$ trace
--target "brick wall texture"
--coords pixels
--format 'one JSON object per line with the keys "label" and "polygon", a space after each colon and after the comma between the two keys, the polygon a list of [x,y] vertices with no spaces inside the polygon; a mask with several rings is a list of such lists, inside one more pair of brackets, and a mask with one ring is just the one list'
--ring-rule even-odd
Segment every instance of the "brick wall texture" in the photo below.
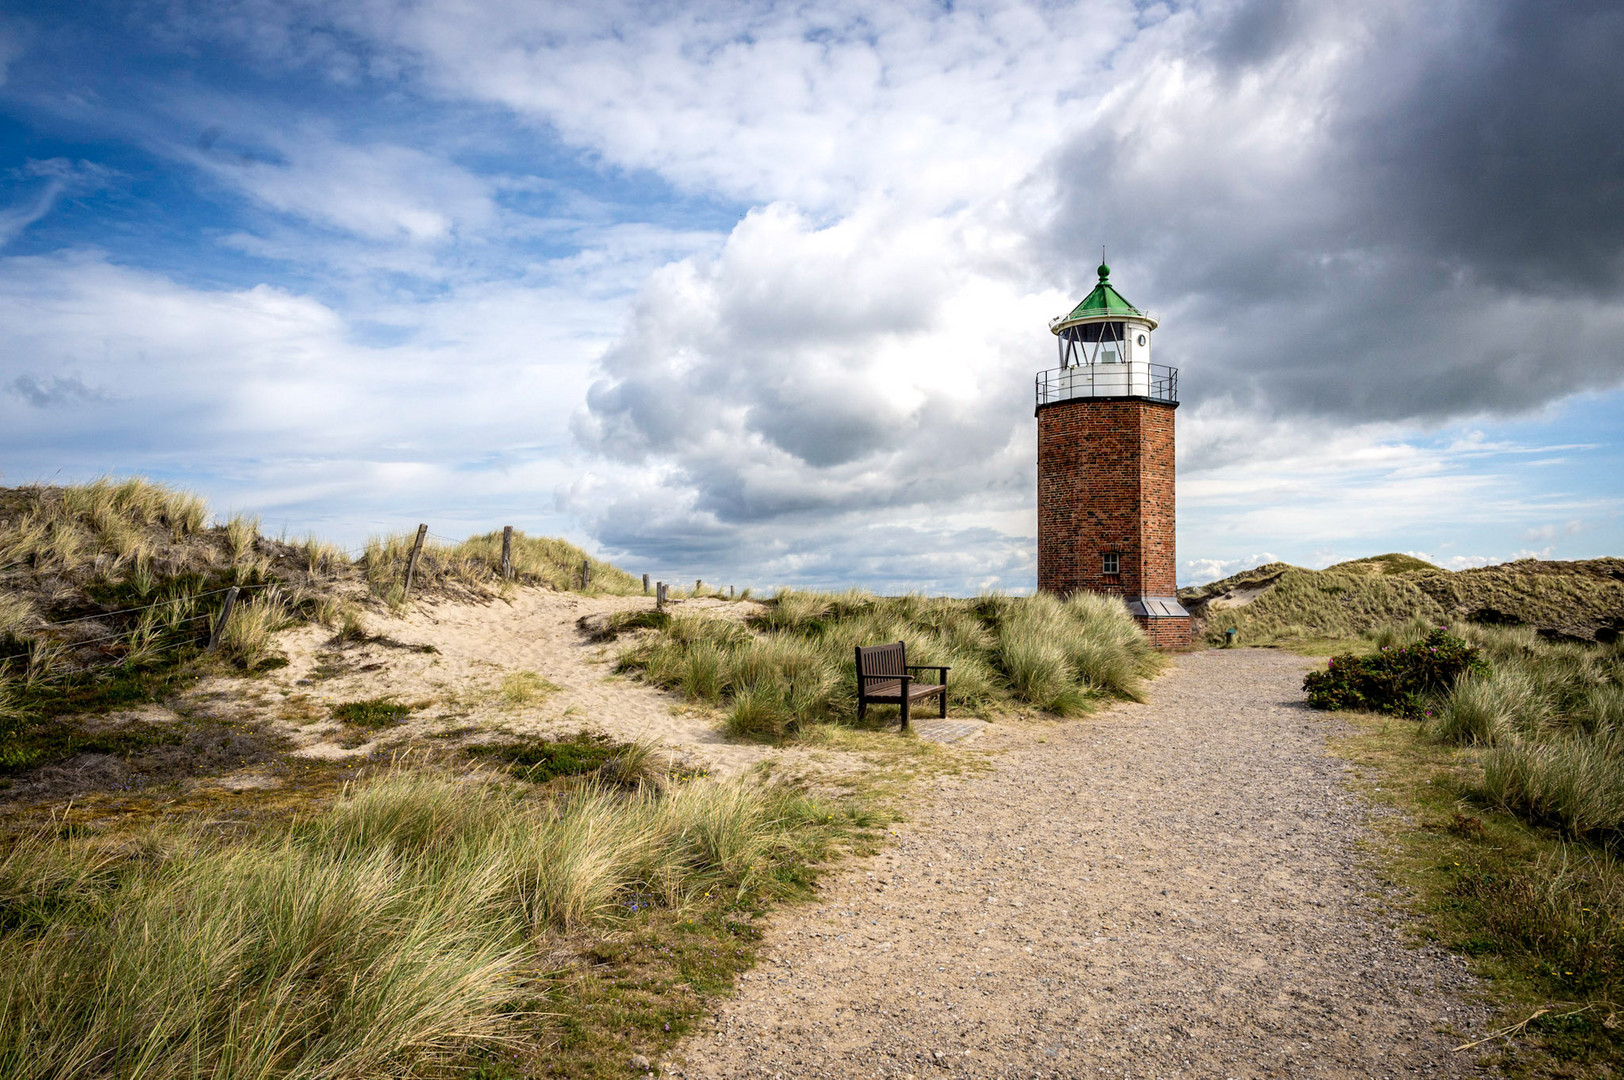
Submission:
{"label": "brick wall texture", "polygon": [[1151,645],[1159,649],[1185,649],[1192,645],[1192,633],[1191,620],[1187,617],[1163,617],[1152,619],[1138,619]]}
{"label": "brick wall texture", "polygon": [[[1176,595],[1174,427],[1175,405],[1150,401],[1079,399],[1044,405],[1038,409],[1038,588],[1063,594],[1082,589],[1134,598]],[[1145,623],[1154,643],[1163,648],[1190,644],[1188,619],[1156,619]],[[1120,572],[1108,576],[1104,571],[1104,554],[1117,553]],[[1153,627],[1151,623],[1177,623],[1181,626]],[[1157,637],[1179,637],[1183,641],[1157,641]]]}

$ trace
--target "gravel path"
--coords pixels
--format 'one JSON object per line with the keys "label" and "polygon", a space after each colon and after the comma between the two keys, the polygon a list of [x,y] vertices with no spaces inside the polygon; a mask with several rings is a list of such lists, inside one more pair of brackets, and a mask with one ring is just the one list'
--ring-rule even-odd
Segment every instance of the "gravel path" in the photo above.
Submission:
{"label": "gravel path", "polygon": [[816,904],[785,912],[767,932],[763,961],[722,1008],[714,1028],[683,1047],[687,1076],[1245,1077],[1479,1075],[1474,1057],[1450,1050],[1486,1023],[1486,1012],[1463,999],[1471,984],[1458,958],[1409,946],[1362,863],[1359,842],[1372,839],[1368,810],[1343,782],[1348,768],[1325,747],[1343,725],[1300,704],[1306,660],[1278,651],[1236,650],[1190,653],[1153,684],[1151,700],[1066,724],[995,724],[976,745],[1001,750],[991,773],[945,782],[884,853],[831,879]]}

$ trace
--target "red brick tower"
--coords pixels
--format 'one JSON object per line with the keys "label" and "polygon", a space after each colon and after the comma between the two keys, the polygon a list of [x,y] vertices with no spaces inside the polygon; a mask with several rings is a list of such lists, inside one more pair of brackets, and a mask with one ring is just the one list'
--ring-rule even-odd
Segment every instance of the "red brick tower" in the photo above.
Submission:
{"label": "red brick tower", "polygon": [[1109,268],[1101,264],[1097,287],[1070,313],[1050,322],[1059,345],[1060,367],[1036,376],[1036,412],[1038,423],[1038,588],[1063,594],[1082,589],[1123,597],[1153,644],[1166,649],[1191,644],[1190,618],[1176,599],[1174,417],[1177,406],[1177,369],[1150,363],[1150,335],[1159,323],[1148,313],[1132,306],[1109,283]]}

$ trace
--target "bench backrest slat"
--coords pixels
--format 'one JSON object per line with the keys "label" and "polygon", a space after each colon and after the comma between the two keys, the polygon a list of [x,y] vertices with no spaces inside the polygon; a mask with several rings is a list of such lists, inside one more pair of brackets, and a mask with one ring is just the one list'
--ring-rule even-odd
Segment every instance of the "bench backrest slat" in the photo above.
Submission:
{"label": "bench backrest slat", "polygon": [[857,668],[859,676],[899,678],[906,674],[906,663],[905,646],[902,641],[888,644],[868,647],[857,646],[856,651]]}

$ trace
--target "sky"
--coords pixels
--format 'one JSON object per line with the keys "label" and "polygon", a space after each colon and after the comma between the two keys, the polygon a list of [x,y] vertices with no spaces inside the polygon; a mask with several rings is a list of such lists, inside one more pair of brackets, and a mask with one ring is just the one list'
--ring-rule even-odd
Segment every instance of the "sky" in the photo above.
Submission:
{"label": "sky", "polygon": [[1458,569],[1527,556],[1568,559],[1624,553],[1624,78],[1624,8],[1611,0],[1242,0],[1193,3],[551,3],[450,0],[141,0],[32,5],[0,0],[0,485],[140,474],[203,493],[218,513],[257,513],[267,530],[354,544],[419,523],[453,538],[503,526],[567,537],[635,572],[669,580],[963,594],[1036,585],[1036,441],[1032,376],[1056,361],[1048,323],[1091,289],[1103,246],[1118,289],[1158,317],[1156,360],[1178,366],[1179,581],[1196,584],[1277,558],[1309,567],[1394,550]]}

